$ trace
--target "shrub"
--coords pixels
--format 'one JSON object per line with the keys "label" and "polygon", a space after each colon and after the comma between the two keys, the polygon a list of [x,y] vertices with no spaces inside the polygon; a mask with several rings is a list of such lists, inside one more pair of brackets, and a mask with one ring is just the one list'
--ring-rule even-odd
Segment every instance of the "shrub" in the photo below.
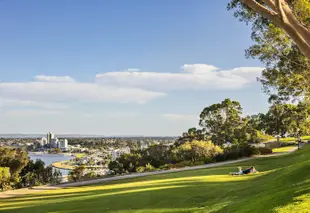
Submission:
{"label": "shrub", "polygon": [[165,170],[170,169],[171,165],[172,164],[165,164],[161,166],[160,165],[159,170]]}
{"label": "shrub", "polygon": [[145,170],[146,171],[154,171],[157,169],[154,167],[149,163],[147,165],[146,163]]}
{"label": "shrub", "polygon": [[0,167],[0,187],[2,191],[10,189],[10,179],[11,177],[10,172],[10,168],[8,167]]}
{"label": "shrub", "polygon": [[138,173],[142,173],[145,172],[145,167],[141,166],[139,168],[138,166],[136,170]]}
{"label": "shrub", "polygon": [[86,169],[85,166],[79,166],[70,171],[69,176],[69,180],[74,181],[79,181],[83,180],[83,177]]}
{"label": "shrub", "polygon": [[256,141],[252,141],[255,142],[257,142],[258,143],[272,141],[276,139],[272,136],[267,134],[265,134],[260,131],[258,131],[256,132],[257,136]]}
{"label": "shrub", "polygon": [[237,158],[245,157],[249,157],[251,156],[260,154],[260,152],[258,148],[251,146],[247,144],[242,144],[240,145],[235,145],[229,148],[225,149],[224,153],[218,155],[214,158],[217,162],[221,161],[239,159]]}
{"label": "shrub", "polygon": [[223,150],[218,146],[214,144],[210,141],[194,141],[190,142],[187,142],[178,147],[174,151],[175,154],[178,162],[185,161],[193,161],[191,162],[201,161],[207,163],[207,162],[211,162],[213,158],[219,154],[223,153]]}
{"label": "shrub", "polygon": [[273,154],[272,153],[272,149],[265,147],[259,147],[259,151],[261,155]]}

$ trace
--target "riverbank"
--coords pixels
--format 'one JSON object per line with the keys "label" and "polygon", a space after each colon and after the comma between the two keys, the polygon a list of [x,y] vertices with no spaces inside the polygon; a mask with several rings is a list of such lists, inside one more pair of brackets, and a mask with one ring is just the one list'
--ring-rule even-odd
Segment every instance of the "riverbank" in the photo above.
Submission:
{"label": "riverbank", "polygon": [[[51,164],[54,168],[68,170],[73,170],[75,167],[76,166],[71,163],[73,162],[67,161],[57,161],[59,162],[55,162]],[[105,167],[102,166],[95,165],[91,166],[85,166],[86,169],[101,169]]]}
{"label": "riverbank", "polygon": [[59,162],[55,162],[51,164],[54,168],[62,169],[67,170],[73,170],[75,168],[70,161],[57,161]]}

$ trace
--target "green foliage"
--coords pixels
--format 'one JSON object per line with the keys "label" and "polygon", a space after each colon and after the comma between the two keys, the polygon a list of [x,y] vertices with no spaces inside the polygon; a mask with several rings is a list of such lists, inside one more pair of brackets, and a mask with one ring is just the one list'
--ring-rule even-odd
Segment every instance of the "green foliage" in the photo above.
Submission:
{"label": "green foliage", "polygon": [[124,170],[130,172],[136,172],[136,168],[139,166],[141,166],[141,161],[142,157],[141,154],[137,153],[132,153],[130,154],[125,154],[121,155],[121,156],[118,160],[119,163],[122,164]]}
{"label": "green foliage", "polygon": [[209,136],[212,142],[218,145],[221,145],[227,142],[234,143],[245,143],[254,140],[253,137],[256,137],[256,130],[252,127],[247,118],[242,118],[242,108],[239,102],[235,101],[231,101],[230,99],[226,99],[220,103],[211,105],[207,107],[201,112],[200,117],[200,121],[199,123],[204,133]]}
{"label": "green foliage", "polygon": [[[252,39],[255,43],[246,52],[246,56],[250,58],[257,58],[266,65],[266,69],[263,72],[260,80],[266,93],[269,94],[276,92],[279,96],[288,100],[292,97],[297,98],[301,96],[309,97],[310,93],[310,79],[308,74],[310,70],[310,62],[301,52],[284,30],[277,27],[267,19],[252,10],[239,0],[231,0],[228,6],[228,10],[234,10],[234,16],[238,18],[241,21],[252,24]],[[297,19],[305,26],[310,27],[310,2],[306,0],[289,0],[291,1],[286,1],[292,9]],[[264,5],[264,1],[259,1],[260,3]]]}
{"label": "green foliage", "polygon": [[45,163],[41,160],[37,159],[35,162],[31,160],[23,169],[20,174],[21,178],[21,182],[19,183],[20,187],[29,187],[37,185],[48,184],[55,184],[60,182],[61,178],[61,174],[59,170],[54,170],[52,166],[49,166],[45,167]]}
{"label": "green foliage", "polygon": [[123,165],[123,164],[118,161],[112,161],[108,164],[110,165],[108,166],[110,170],[114,171],[115,174],[121,174],[125,172]]}
{"label": "green foliage", "polygon": [[12,186],[15,187],[20,181],[20,175],[19,175],[23,168],[28,164],[29,160],[27,153],[24,150],[11,148],[5,147],[0,147],[0,167],[9,167],[10,169],[11,178],[10,181]]}
{"label": "green foliage", "polygon": [[2,191],[9,189],[10,189],[10,177],[11,179],[10,168],[8,167],[0,167],[0,187]]}
{"label": "green foliage", "polygon": [[180,138],[176,141],[176,145],[178,146],[186,142],[190,142],[194,140],[206,140],[207,136],[205,135],[201,129],[198,129],[194,127],[188,130],[188,132],[184,132]]}
{"label": "green foliage", "polygon": [[199,123],[206,135],[210,136],[211,140],[216,144],[220,145],[228,141],[233,141],[234,137],[235,130],[242,124],[241,113],[242,115],[242,109],[240,103],[235,101],[231,101],[230,99],[226,99],[220,103],[212,105],[207,107],[202,111],[200,115],[200,119]]}
{"label": "green foliage", "polygon": [[145,172],[145,167],[143,166],[139,166],[138,168],[137,166],[136,172],[141,173]]}
{"label": "green foliage", "polygon": [[75,167],[71,172],[70,170],[69,176],[69,180],[74,181],[79,181],[83,180],[85,173],[84,175],[86,168],[85,166],[77,166],[79,167]]}
{"label": "green foliage", "polygon": [[149,163],[148,162],[145,166],[145,171],[147,172],[151,171],[155,171],[157,169]]}
{"label": "green foliage", "polygon": [[194,141],[190,142],[187,142],[176,148],[175,152],[177,157],[177,161],[190,161],[194,162],[198,161],[202,161],[206,163],[211,162],[216,155],[223,153],[223,151],[219,146],[215,145],[210,141]]}
{"label": "green foliage", "polygon": [[257,137],[256,141],[253,141],[257,143],[262,143],[272,141],[275,139],[273,136],[266,134],[260,131],[255,132],[257,133]]}
{"label": "green foliage", "polygon": [[158,168],[162,165],[172,163],[174,162],[174,157],[171,151],[172,151],[171,147],[163,144],[159,144],[157,145],[153,145],[151,146],[147,149],[142,152],[142,156],[143,154],[141,165],[146,165],[148,162],[156,168]]}
{"label": "green foliage", "polygon": [[225,149],[223,153],[215,157],[215,160],[218,161],[232,160],[244,157],[250,157],[254,155],[258,155],[260,154],[259,149],[250,145],[246,144],[238,144],[240,145],[235,145],[231,147]]}
{"label": "green foliage", "polygon": [[259,150],[259,154],[264,155],[272,154],[273,152],[273,150],[269,148],[265,147],[259,147],[258,150]]}

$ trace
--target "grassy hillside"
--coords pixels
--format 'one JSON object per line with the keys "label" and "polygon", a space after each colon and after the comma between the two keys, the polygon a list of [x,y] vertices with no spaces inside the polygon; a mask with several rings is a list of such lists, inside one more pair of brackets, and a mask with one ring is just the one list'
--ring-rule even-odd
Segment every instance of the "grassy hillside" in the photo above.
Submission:
{"label": "grassy hillside", "polygon": [[[17,198],[4,199],[0,200],[0,212],[13,213],[39,213],[43,212],[66,213],[84,213],[119,212],[123,213],[134,212],[237,212],[310,212],[310,144],[301,150],[289,155],[267,158],[254,159],[243,163],[215,168],[145,177],[129,180],[117,181],[107,184],[55,190],[48,191]],[[245,167],[253,165],[261,172],[257,175],[234,177],[227,175],[230,171],[235,171],[238,165]]]}

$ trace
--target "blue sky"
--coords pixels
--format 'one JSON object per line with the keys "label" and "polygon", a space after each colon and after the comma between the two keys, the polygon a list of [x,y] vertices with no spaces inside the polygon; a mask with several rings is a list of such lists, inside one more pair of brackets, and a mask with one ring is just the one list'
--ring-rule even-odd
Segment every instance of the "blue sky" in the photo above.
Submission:
{"label": "blue sky", "polygon": [[250,28],[234,19],[232,13],[226,11],[227,1],[184,0],[130,1],[85,1],[80,0],[70,1],[55,0],[51,1],[27,0],[29,1],[1,0],[0,5],[0,120],[0,133],[41,133],[52,131],[59,134],[69,133],[111,135],[179,135],[190,127],[197,125],[197,117],[204,107],[222,100],[227,97],[240,101],[246,113],[254,113],[267,110],[267,100],[255,79],[262,70],[260,61],[244,59],[244,50],[251,45]]}

